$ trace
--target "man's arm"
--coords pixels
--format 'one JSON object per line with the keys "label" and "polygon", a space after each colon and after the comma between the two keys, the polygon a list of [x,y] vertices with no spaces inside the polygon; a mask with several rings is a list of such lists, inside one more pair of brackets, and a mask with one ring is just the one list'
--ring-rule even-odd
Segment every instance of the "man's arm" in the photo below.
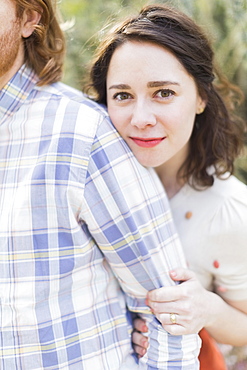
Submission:
{"label": "man's arm", "polygon": [[[105,121],[100,127],[92,149],[85,191],[85,201],[81,216],[87,224],[90,232],[108,261],[125,293],[128,306],[131,311],[141,313],[148,313],[147,318],[152,340],[157,342],[164,341],[160,337],[164,336],[167,348],[162,355],[164,359],[169,357],[169,347],[177,347],[181,357],[177,364],[185,363],[194,364],[199,343],[196,336],[188,337],[185,346],[182,342],[184,338],[176,337],[173,344],[168,344],[167,334],[156,319],[152,316],[145,302],[147,291],[160,287],[174,284],[169,275],[170,270],[179,266],[186,266],[184,255],[174,226],[168,202],[163,189],[152,171],[144,168],[136,161],[126,144],[113,129],[110,123]],[[153,352],[153,357],[149,362],[154,368],[158,368],[160,354],[158,349]],[[186,359],[186,351],[191,353]]]}

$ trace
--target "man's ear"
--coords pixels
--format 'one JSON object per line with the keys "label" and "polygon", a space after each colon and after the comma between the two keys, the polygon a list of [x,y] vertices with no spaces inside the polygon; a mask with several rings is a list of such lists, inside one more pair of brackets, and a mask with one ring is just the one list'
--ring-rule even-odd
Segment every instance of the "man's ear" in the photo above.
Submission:
{"label": "man's ear", "polygon": [[36,11],[32,10],[25,10],[22,17],[22,36],[23,38],[27,38],[32,34],[35,29],[35,26],[38,25],[41,17],[41,14]]}

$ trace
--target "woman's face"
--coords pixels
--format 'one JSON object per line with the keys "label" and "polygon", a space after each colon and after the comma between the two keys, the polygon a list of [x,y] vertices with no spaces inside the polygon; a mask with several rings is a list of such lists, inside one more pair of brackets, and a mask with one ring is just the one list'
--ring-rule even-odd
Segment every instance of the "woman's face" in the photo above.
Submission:
{"label": "woman's face", "polygon": [[117,48],[111,59],[107,76],[107,103],[109,114],[114,125],[125,140],[141,164],[145,166],[157,167],[174,157],[182,164],[188,153],[188,144],[193,128],[196,114],[200,112],[206,106],[199,94],[194,79],[190,76],[175,56],[164,48],[152,43],[146,42],[139,43],[134,41],[129,41]]}

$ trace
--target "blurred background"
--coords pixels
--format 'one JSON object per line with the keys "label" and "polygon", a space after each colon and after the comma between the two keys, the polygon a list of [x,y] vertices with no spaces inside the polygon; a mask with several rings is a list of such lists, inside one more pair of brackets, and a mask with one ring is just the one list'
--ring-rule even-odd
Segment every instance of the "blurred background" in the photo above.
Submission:
{"label": "blurred background", "polygon": [[[64,82],[76,88],[81,89],[85,75],[94,50],[97,45],[101,35],[110,23],[127,15],[136,14],[143,5],[154,3],[168,3],[183,10],[186,13],[194,18],[206,31],[210,35],[216,54],[216,61],[230,81],[240,86],[244,93],[246,98],[240,109],[240,113],[243,118],[247,119],[247,0],[158,0],[154,1],[136,0],[60,0],[59,7],[61,11],[67,38],[67,55],[64,78]],[[236,176],[247,184],[247,148],[241,157],[236,162]]]}
{"label": "blurred background", "polygon": [[[76,88],[81,89],[85,75],[94,50],[102,34],[109,24],[127,15],[136,14],[142,6],[153,3],[168,3],[181,9],[197,21],[205,30],[209,34],[216,53],[216,61],[230,81],[240,86],[245,95],[245,101],[240,109],[240,113],[244,119],[247,119],[247,0],[159,0],[153,1],[135,0],[60,0],[59,4],[67,37],[67,54],[64,77],[64,82]],[[226,359],[229,370],[247,370],[247,347],[234,348],[226,345],[221,347]],[[241,157],[236,161],[236,176],[247,184],[247,148]]]}

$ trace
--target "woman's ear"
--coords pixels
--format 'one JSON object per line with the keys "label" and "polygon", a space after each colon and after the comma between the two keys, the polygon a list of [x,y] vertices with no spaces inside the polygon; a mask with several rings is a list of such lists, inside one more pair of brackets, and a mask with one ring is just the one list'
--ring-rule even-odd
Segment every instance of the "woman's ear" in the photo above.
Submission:
{"label": "woman's ear", "polygon": [[36,26],[38,25],[41,18],[41,14],[36,11],[32,10],[25,10],[22,17],[22,37],[24,38],[28,38],[32,34],[35,29]]}
{"label": "woman's ear", "polygon": [[207,104],[207,102],[204,98],[203,100],[200,96],[197,107],[196,114],[200,114],[203,113],[204,110]]}

